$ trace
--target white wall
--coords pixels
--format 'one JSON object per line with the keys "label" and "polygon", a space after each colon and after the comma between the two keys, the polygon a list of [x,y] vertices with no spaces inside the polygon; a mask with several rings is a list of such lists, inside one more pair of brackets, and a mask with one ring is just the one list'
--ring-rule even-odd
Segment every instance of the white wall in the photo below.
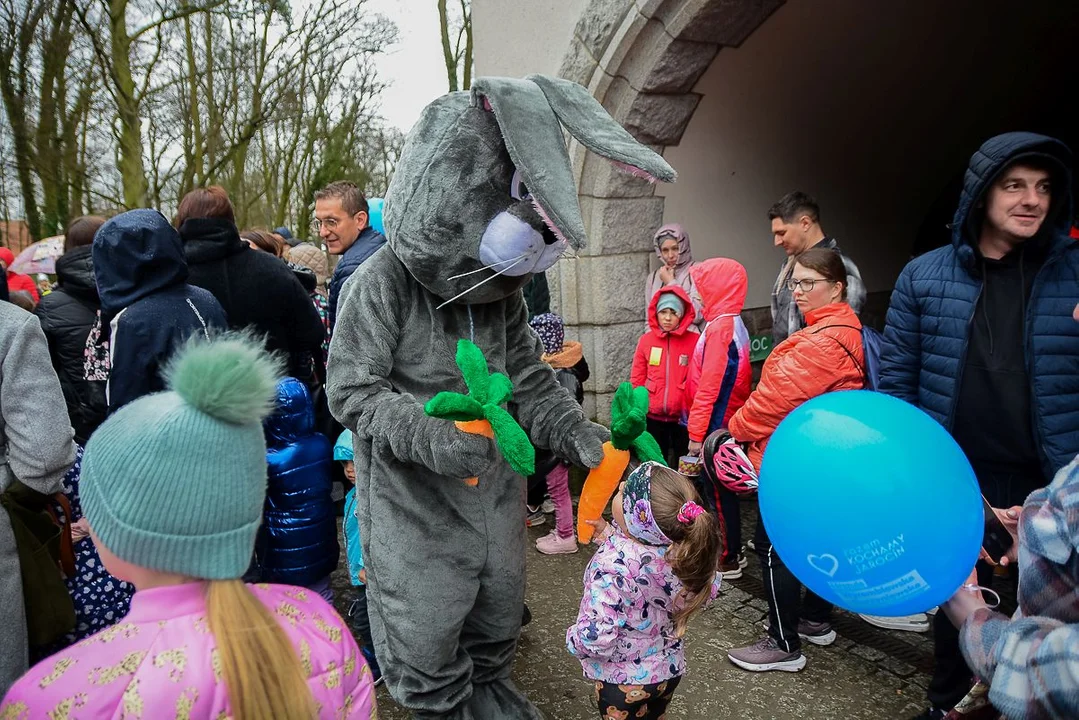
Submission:
{"label": "white wall", "polygon": [[[697,259],[724,254],[744,262],[750,275],[749,307],[765,305],[783,253],[773,247],[765,211],[785,192],[799,188],[818,197],[824,227],[859,264],[870,290],[888,290],[907,259],[924,212],[987,136],[1009,129],[1036,129],[1035,114],[1074,94],[1076,3],[1030,2],[1017,14],[1015,3],[992,0],[913,1],[884,3],[849,0],[789,0],[737,49],[724,48],[694,89],[704,96],[679,146],[666,149],[665,156],[680,173],[678,183],[657,190],[666,197],[665,220],[686,224]],[[1071,13],[1067,23],[1049,16],[1053,13]]]}
{"label": "white wall", "polygon": [[556,74],[568,49],[574,28],[589,0],[472,0],[475,75],[519,77],[534,73]]}

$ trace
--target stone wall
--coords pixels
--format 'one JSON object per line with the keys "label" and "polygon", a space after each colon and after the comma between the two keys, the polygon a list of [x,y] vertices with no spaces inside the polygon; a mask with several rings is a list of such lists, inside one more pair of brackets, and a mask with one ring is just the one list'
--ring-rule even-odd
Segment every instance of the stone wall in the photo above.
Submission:
{"label": "stone wall", "polygon": [[[580,15],[558,74],[586,86],[614,118],[640,140],[662,153],[667,146],[677,145],[700,99],[691,89],[723,46],[739,46],[784,0],[590,0]],[[548,273],[554,308],[566,318],[568,336],[581,341],[593,374],[586,386],[586,412],[607,421],[610,401],[616,386],[628,377],[637,340],[645,329],[646,279],[653,254],[650,236],[663,220],[663,198],[654,195],[654,186],[615,170],[610,163],[571,142],[570,147],[589,244],[576,259],[562,261]]]}

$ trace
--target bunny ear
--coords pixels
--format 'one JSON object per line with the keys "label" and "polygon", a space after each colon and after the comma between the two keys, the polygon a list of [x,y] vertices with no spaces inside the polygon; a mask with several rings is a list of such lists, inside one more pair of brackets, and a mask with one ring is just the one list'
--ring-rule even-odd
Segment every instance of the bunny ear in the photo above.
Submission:
{"label": "bunny ear", "polygon": [[661,156],[637,141],[621,126],[615,122],[600,104],[583,86],[567,80],[541,75],[531,75],[526,78],[539,86],[558,119],[574,138],[591,151],[614,162],[620,169],[653,182],[657,181],[674,182],[678,174]]}
{"label": "bunny ear", "polygon": [[541,90],[535,83],[525,80],[497,77],[481,77],[472,83],[472,104],[493,112],[509,156],[546,220],[577,250],[585,245],[585,232],[572,170],[559,120]]}

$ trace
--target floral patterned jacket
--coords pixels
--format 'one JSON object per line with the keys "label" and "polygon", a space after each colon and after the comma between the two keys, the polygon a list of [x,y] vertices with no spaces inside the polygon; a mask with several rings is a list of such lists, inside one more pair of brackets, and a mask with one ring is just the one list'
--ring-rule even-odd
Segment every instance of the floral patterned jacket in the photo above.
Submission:
{"label": "floral patterned jacket", "polygon": [[[196,582],[139,591],[133,596],[129,615],[121,622],[37,664],[13,686],[0,704],[0,717],[27,720],[64,717],[107,718],[217,718],[232,715],[217,651],[206,617],[205,583]],[[372,676],[349,630],[332,608],[315,593],[287,585],[249,586],[259,600],[272,611],[294,645],[308,675],[308,682],[322,719],[370,720],[376,716]]]}
{"label": "floral patterned jacket", "polygon": [[[568,629],[566,638],[569,652],[580,660],[586,677],[596,681],[627,684],[653,684],[684,675],[686,669],[683,638],[676,637],[673,616],[679,606],[682,585],[665,559],[667,548],[646,545],[630,538],[613,523],[605,531],[605,538],[586,569],[584,577],[584,590],[577,622]],[[710,592],[713,600],[719,591],[720,578],[718,573]]]}

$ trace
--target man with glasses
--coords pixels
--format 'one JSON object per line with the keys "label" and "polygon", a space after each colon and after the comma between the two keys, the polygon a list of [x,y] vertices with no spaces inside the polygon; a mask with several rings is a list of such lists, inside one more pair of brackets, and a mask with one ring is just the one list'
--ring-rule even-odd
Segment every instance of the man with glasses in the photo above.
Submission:
{"label": "man with glasses", "polygon": [[329,254],[341,256],[335,268],[328,287],[328,314],[331,334],[335,323],[337,306],[341,290],[345,283],[355,270],[386,242],[386,238],[369,225],[368,203],[362,191],[354,183],[339,181],[331,183],[315,193],[315,219],[312,223],[312,230],[319,235]]}
{"label": "man with glasses", "polygon": [[[1012,132],[988,139],[971,158],[953,223],[951,243],[913,259],[901,273],[892,295],[881,354],[880,390],[917,406],[947,428],[972,464],[984,497],[993,507],[1005,509],[1022,504],[1030,493],[1044,487],[1079,451],[1079,376],[1075,371],[1079,351],[1079,329],[1071,318],[1079,289],[1079,245],[1070,237],[1072,152],[1059,140],[1030,133]],[[934,670],[927,693],[930,706],[919,718],[939,720],[969,691],[972,673],[959,649],[959,630],[940,612],[934,620]],[[977,563],[979,585],[991,585],[995,573],[987,562]],[[1060,564],[1075,563],[1074,547],[1057,556]],[[1041,664],[1040,656],[1030,656],[1029,664]],[[1008,658],[1014,667],[1024,661]],[[960,629],[969,636],[969,623]]]}
{"label": "man with glasses", "polygon": [[857,266],[839,248],[836,239],[826,236],[821,227],[819,206],[813,197],[803,192],[795,191],[785,195],[768,210],[775,247],[782,247],[787,256],[782,266],[773,289],[771,299],[771,310],[773,322],[773,347],[777,346],[791,334],[805,327],[805,320],[792,298],[792,292],[789,286],[794,267],[794,258],[800,253],[815,247],[837,250],[842,255],[848,278],[847,301],[855,313],[860,313],[865,301],[866,292]]}

